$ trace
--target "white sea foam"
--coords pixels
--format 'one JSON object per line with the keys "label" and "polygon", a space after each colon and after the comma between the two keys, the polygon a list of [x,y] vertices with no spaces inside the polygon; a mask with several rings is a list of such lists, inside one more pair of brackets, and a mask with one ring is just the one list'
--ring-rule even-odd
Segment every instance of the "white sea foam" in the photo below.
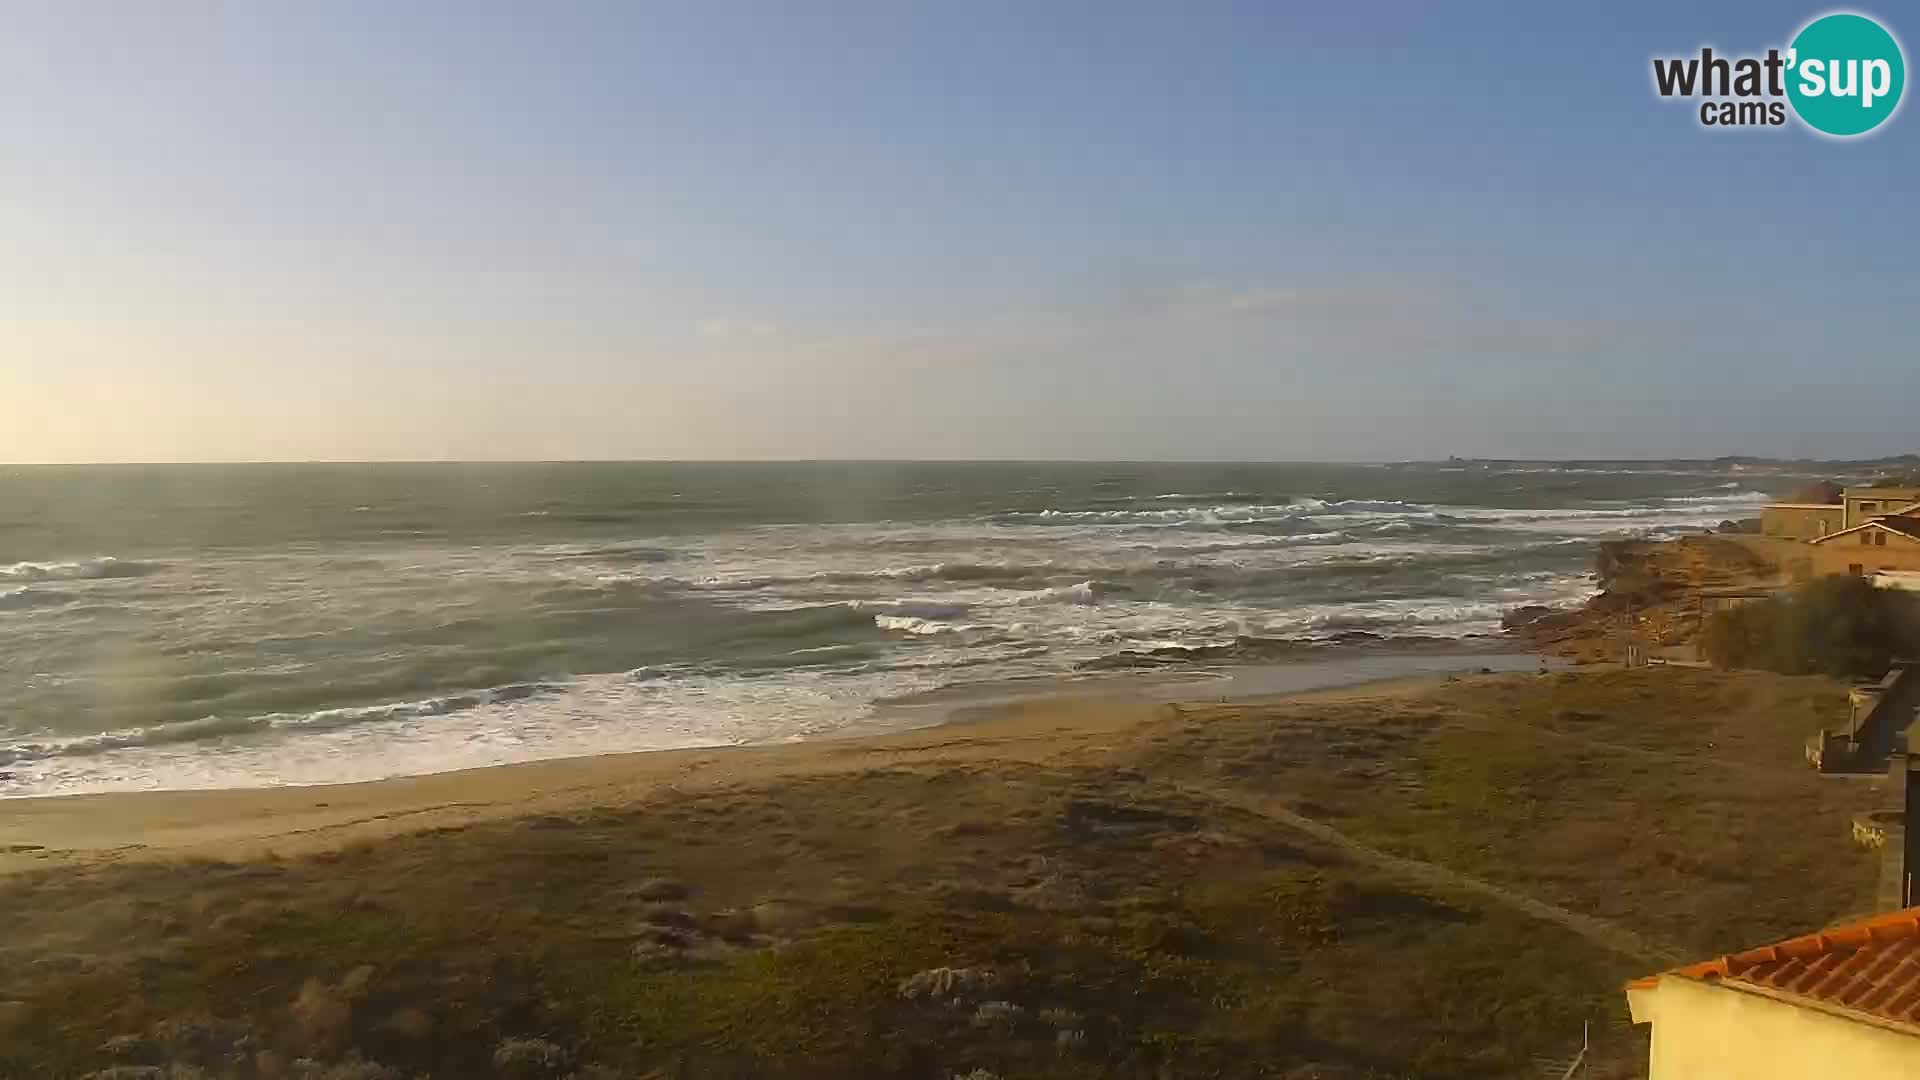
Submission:
{"label": "white sea foam", "polygon": [[[395,541],[373,548],[151,564],[106,558],[0,564],[0,604],[9,626],[83,636],[122,609],[73,601],[132,592],[108,579],[144,576],[137,600],[170,620],[163,642],[185,671],[196,648],[233,656],[216,677],[254,672],[321,685],[332,678],[335,640],[384,662],[417,647],[487,660],[494,630],[565,634],[604,611],[689,612],[688,656],[649,638],[644,651],[608,666],[648,666],[514,687],[292,713],[217,717],[82,735],[0,733],[0,794],[353,780],[571,754],[777,740],[827,732],[863,716],[870,701],[954,681],[1055,675],[1121,651],[1230,645],[1243,638],[1326,639],[1350,631],[1443,636],[1495,633],[1502,611],[1524,603],[1577,601],[1589,593],[1593,539],[1679,533],[1750,515],[1765,495],[1735,488],[1707,494],[1543,507],[1462,506],[1389,499],[1296,498],[1207,490],[939,520],[762,525],[702,534],[618,537],[496,548]],[[35,682],[77,701],[108,700],[79,665]],[[512,611],[484,605],[493,589],[534,598]]]}
{"label": "white sea foam", "polygon": [[524,700],[554,689],[542,684],[517,684],[484,690],[391,704],[233,717],[209,716],[194,720],[0,746],[0,765],[13,765],[50,758],[94,755],[116,750],[198,742],[236,736],[327,731],[362,724],[409,720],[441,716],[499,703]]}
{"label": "white sea foam", "polygon": [[[1764,504],[1777,501],[1777,497],[1761,491],[1748,490],[1729,494],[1719,494],[1695,496],[1679,496],[1660,499],[1661,503],[1682,505],[1693,504]],[[1738,484],[1729,484],[1725,487],[1738,488]]]}
{"label": "white sea foam", "polygon": [[922,620],[951,620],[961,618],[969,612],[969,606],[965,604],[925,600],[865,600],[852,602],[848,605],[857,611],[874,612],[878,617],[903,618]]}
{"label": "white sea foam", "polygon": [[0,565],[0,580],[31,581],[104,579],[143,576],[156,570],[155,564],[133,561],[124,561],[111,556],[103,556],[76,560],[39,562],[24,561]]}
{"label": "white sea foam", "polygon": [[1435,508],[1424,504],[1377,500],[1328,500],[1305,498],[1286,503],[1270,504],[1223,504],[1156,509],[1140,508],[1106,509],[1052,509],[1008,512],[996,515],[995,520],[1005,523],[1180,526],[1197,524],[1266,523],[1322,516],[1430,515]]}
{"label": "white sea foam", "polygon": [[313,726],[294,739],[248,731],[245,737],[130,741],[75,753],[19,757],[0,773],[0,795],[54,794],[87,791],[226,788],[352,782],[576,755],[774,742],[826,733],[865,716],[874,701],[932,689],[944,680],[939,670],[877,671],[861,675],[800,670],[756,679],[687,675],[640,681],[625,674],[580,677],[539,694],[485,701],[453,713],[392,714],[352,724]]}
{"label": "white sea foam", "polygon": [[1015,602],[1025,604],[1041,604],[1066,603],[1076,605],[1094,605],[1099,601],[1095,582],[1088,580],[1071,585],[1045,588],[1018,598]]}
{"label": "white sea foam", "polygon": [[874,615],[874,624],[881,629],[919,635],[928,635],[959,632],[969,627],[949,621],[911,615],[882,613]]}

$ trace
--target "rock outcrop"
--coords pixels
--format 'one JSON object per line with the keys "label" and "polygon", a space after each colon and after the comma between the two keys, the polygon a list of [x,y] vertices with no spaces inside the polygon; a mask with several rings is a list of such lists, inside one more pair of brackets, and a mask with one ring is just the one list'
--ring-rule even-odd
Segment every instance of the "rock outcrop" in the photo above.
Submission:
{"label": "rock outcrop", "polygon": [[1579,608],[1540,612],[1536,606],[1515,609],[1502,621],[1509,631],[1541,651],[1580,663],[1621,659],[1630,625],[1635,638],[1655,650],[1689,644],[1700,630],[1699,595],[1706,590],[1777,583],[1779,568],[1751,548],[1717,536],[1691,536],[1669,541],[1602,541],[1595,559],[1595,580],[1601,591]]}

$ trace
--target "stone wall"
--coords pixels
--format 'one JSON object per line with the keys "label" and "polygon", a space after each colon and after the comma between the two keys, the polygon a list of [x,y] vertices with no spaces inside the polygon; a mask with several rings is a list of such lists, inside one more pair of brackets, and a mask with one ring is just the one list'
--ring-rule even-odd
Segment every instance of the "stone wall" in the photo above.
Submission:
{"label": "stone wall", "polygon": [[1891,753],[1905,746],[1906,733],[1915,718],[1916,706],[1920,706],[1920,666],[1901,660],[1876,684],[1854,687],[1850,692],[1850,713],[1847,726],[1810,735],[1804,750],[1809,764],[1824,773],[1878,772],[1885,767]]}
{"label": "stone wall", "polygon": [[1895,741],[1888,768],[1888,797],[1891,804],[1878,816],[1884,824],[1881,845],[1881,868],[1876,897],[1876,908],[1883,912],[1901,910],[1911,905],[1914,898],[1908,885],[1909,866],[1920,861],[1913,859],[1912,847],[1920,840],[1920,827],[1916,827],[1913,818],[1920,807],[1913,805],[1912,761],[1908,752],[1909,742],[1907,733],[1902,733]]}
{"label": "stone wall", "polygon": [[1774,504],[1763,507],[1761,514],[1761,534],[1767,537],[1803,541],[1809,541],[1841,528],[1844,510],[1841,505],[1799,504]]}

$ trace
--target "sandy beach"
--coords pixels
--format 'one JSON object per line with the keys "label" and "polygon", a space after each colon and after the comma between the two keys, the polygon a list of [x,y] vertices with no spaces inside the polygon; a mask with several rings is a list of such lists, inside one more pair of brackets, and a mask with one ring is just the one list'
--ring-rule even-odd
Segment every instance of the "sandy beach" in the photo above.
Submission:
{"label": "sandy beach", "polygon": [[1872,784],[1825,783],[1797,761],[1804,733],[1845,710],[1844,686],[1830,680],[1689,670],[1439,673],[1234,696],[1230,681],[1124,680],[1011,700],[945,701],[933,727],[782,745],[585,757],[352,785],[74,796],[1,802],[0,1077],[78,1077],[160,1061],[180,1076],[399,1078],[428,1074],[578,1077],[1048,1075],[1249,1075],[1247,1062],[1277,1064],[1304,1078],[1527,1075],[1534,1059],[1568,1055],[1590,1029],[1595,1077],[1631,1077],[1647,1051],[1623,1016],[1622,979],[1868,908],[1877,864],[1844,842],[1847,815],[1874,803]]}
{"label": "sandy beach", "polygon": [[[663,795],[753,787],[780,779],[829,775],[902,764],[922,766],[987,761],[1044,762],[1098,745],[1101,735],[1128,730],[1191,701],[1328,703],[1402,697],[1436,687],[1452,676],[1440,673],[1367,678],[1369,667],[1292,665],[1244,671],[1215,680],[1118,677],[1078,686],[1033,686],[968,691],[895,706],[896,711],[919,710],[925,718],[889,721],[910,730],[772,745],[600,755],[465,770],[353,784],[198,791],[139,792],[0,800],[0,875],[74,864],[193,856],[228,859],[301,854],[396,834],[532,815],[635,805]],[[1513,656],[1423,657],[1424,662],[1473,671],[1490,661],[1515,666]],[[1277,692],[1272,686],[1317,680],[1343,684]]]}

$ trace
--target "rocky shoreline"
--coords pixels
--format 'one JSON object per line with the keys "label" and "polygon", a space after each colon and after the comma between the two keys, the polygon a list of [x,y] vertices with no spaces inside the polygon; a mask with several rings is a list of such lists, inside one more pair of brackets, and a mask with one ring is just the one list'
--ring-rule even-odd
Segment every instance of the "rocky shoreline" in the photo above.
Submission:
{"label": "rocky shoreline", "polygon": [[1595,560],[1595,579],[1600,591],[1578,608],[1557,608],[1535,605],[1513,609],[1502,620],[1507,633],[1543,653],[1580,663],[1621,660],[1628,636],[1657,651],[1691,644],[1701,628],[1699,597],[1706,591],[1778,584],[1780,571],[1776,564],[1737,539],[1724,535],[1699,535],[1670,540],[1605,541],[1599,545]]}
{"label": "rocky shoreline", "polygon": [[1322,638],[1268,638],[1244,635],[1230,643],[1205,646],[1172,646],[1126,651],[1079,663],[1076,672],[1147,670],[1224,663],[1282,662],[1358,653],[1460,653],[1512,651],[1516,646],[1575,663],[1619,662],[1631,627],[1635,640],[1657,652],[1691,645],[1701,628],[1699,597],[1708,591],[1777,585],[1782,575],[1777,563],[1738,538],[1753,531],[1728,521],[1719,532],[1664,540],[1604,540],[1597,545],[1594,562],[1595,594],[1579,606],[1522,605],[1504,613],[1499,634],[1473,634],[1460,637],[1413,633],[1382,634],[1368,631],[1348,631]]}

